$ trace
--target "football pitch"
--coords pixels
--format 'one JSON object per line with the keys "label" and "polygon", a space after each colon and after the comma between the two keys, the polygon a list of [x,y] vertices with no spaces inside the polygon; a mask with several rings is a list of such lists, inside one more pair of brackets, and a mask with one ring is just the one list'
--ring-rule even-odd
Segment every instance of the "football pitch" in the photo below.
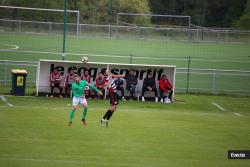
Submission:
{"label": "football pitch", "polygon": [[[240,90],[241,94],[249,94],[249,79],[248,74],[250,70],[250,48],[248,43],[217,43],[173,41],[161,41],[130,39],[86,37],[80,36],[67,35],[66,40],[66,55],[65,60],[70,60],[79,61],[84,53],[89,57],[89,61],[94,62],[125,63],[140,64],[175,65],[179,69],[185,69],[177,71],[176,80],[176,86],[182,92],[186,90],[187,82],[187,71],[189,59],[188,58],[190,55],[190,68],[195,70],[190,72],[189,88],[202,89],[202,91],[211,93],[210,89],[217,89],[218,93],[226,93],[222,90],[231,90],[232,94],[236,91]],[[63,37],[61,35],[49,34],[27,33],[0,33],[0,60],[33,61],[37,61],[40,59],[61,60],[62,44]],[[11,78],[10,70],[16,68],[26,69],[28,72],[28,86],[34,86],[36,71],[35,67],[12,65],[6,66],[3,62],[0,66],[0,80],[7,78],[10,82]],[[1,92],[10,92],[8,87],[2,88]],[[216,70],[225,70],[228,72],[218,72]],[[228,70],[236,70],[230,73]],[[196,71],[196,68],[203,70]],[[8,75],[5,74],[7,69]],[[8,89],[7,91],[3,89]]]}
{"label": "football pitch", "polygon": [[168,104],[149,102],[127,101],[121,102],[110,121],[110,128],[100,126],[99,121],[109,106],[108,100],[89,100],[89,109],[87,117],[87,126],[83,127],[80,122],[82,111],[82,107],[77,111],[74,118],[73,126],[70,129],[67,125],[70,109],[71,100],[58,98],[50,99],[43,97],[25,97],[1,96],[0,105],[0,166],[7,167],[58,167],[84,166],[89,167],[106,166],[110,167],[114,166],[143,167],[215,167],[246,167],[250,165],[250,160],[228,160],[227,156],[228,150],[250,150],[250,128],[249,124],[250,120],[250,99],[246,97],[241,97],[193,95],[186,95],[176,94],[176,103]]}
{"label": "football pitch", "polygon": [[[81,60],[82,54],[87,54],[91,61],[102,62],[124,63],[145,64],[174,64],[179,68],[186,68],[188,63],[187,59],[190,55],[191,61],[191,67],[194,68],[218,69],[249,70],[250,56],[250,48],[248,43],[240,43],[236,44],[230,43],[204,43],[168,41],[139,40],[127,39],[104,38],[84,37],[80,37],[68,35],[66,39],[66,60],[74,60],[78,61]],[[7,34],[0,34],[0,60],[7,60],[36,61],[40,59],[61,59],[63,37],[60,35],[32,34],[5,33]],[[11,52],[3,51],[7,49],[11,50]]]}

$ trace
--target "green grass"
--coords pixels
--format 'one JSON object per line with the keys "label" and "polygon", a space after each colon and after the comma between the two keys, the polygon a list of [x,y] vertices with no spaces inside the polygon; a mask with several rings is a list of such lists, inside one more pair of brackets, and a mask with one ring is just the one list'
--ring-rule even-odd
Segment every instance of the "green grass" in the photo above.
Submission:
{"label": "green grass", "polygon": [[[131,62],[141,64],[176,64],[179,68],[187,67],[187,60],[184,59],[191,55],[191,67],[196,68],[230,69],[235,69],[250,70],[249,65],[250,57],[250,49],[249,44],[240,44],[206,43],[191,43],[185,42],[163,41],[141,40],[122,40],[107,38],[99,38],[79,37],[67,35],[66,50],[67,53],[90,54],[102,54],[118,56],[127,56],[123,58],[118,57],[118,58],[113,57],[111,58],[89,56],[91,61],[129,63],[130,59],[129,55],[144,57],[173,58],[178,58],[183,60],[171,60],[172,59],[162,60],[157,59],[155,60],[133,58]],[[9,47],[6,44],[16,45],[20,47],[17,51],[28,51],[51,52],[55,52],[60,53],[62,50],[62,36],[56,35],[40,35],[28,34],[24,35],[20,34],[0,34],[0,49],[5,49]],[[61,59],[61,55],[51,54],[28,53],[6,52],[0,52],[1,60],[21,60],[36,61],[40,59]],[[81,55],[66,54],[66,60],[80,60]],[[218,61],[210,62],[205,60],[240,60],[240,62],[216,62]],[[204,60],[196,60],[198,59],[206,59]]]}
{"label": "green grass", "polygon": [[[249,166],[249,160],[227,160],[227,151],[230,149],[250,149],[250,128],[249,124],[250,120],[250,99],[245,97],[213,96],[207,96],[181,95],[177,94],[176,98],[178,102],[169,105],[149,102],[126,101],[121,103],[110,121],[110,128],[100,127],[99,120],[109,106],[108,101],[94,100],[89,100],[89,110],[87,118],[88,124],[86,128],[80,124],[81,110],[76,112],[72,128],[67,127],[67,124],[70,108],[67,104],[71,103],[70,99],[49,99],[42,97],[19,97],[5,96],[9,103],[13,104],[13,107],[9,107],[0,100],[0,116],[2,120],[0,123],[0,166],[10,167],[14,166],[25,167],[50,167],[89,166],[87,167],[106,166],[110,166],[174,167],[198,167],[203,166],[224,167]],[[224,108],[224,112],[212,104],[213,102],[218,104]],[[241,116],[235,115],[235,113],[241,114]]]}
{"label": "green grass", "polygon": [[[89,54],[90,61],[95,62],[129,63],[130,63],[130,59],[129,55],[133,55],[131,63],[138,64],[176,65],[177,68],[188,68],[188,63],[187,56],[191,57],[190,68],[229,70],[241,70],[250,71],[250,49],[249,44],[211,43],[199,43],[168,41],[136,40],[126,39],[101,38],[79,37],[68,35],[66,43],[66,60],[81,60],[81,55],[70,54],[72,53],[83,54]],[[55,54],[36,53],[39,52],[53,52],[60,53],[62,50],[62,36],[58,35],[32,34],[4,33],[6,34],[0,33],[0,49],[5,49],[9,47],[8,44],[16,45],[21,47],[14,52],[0,51],[0,60],[6,60],[37,61],[40,59],[57,59],[61,60],[61,54]],[[232,75],[216,74],[215,79],[213,74],[209,71],[210,74],[197,74],[198,71],[190,71],[192,72],[196,72],[196,74],[190,74],[190,88],[202,88],[207,93],[211,93],[210,89],[218,89],[217,93],[238,94],[248,95],[250,91],[250,78],[246,75]],[[14,68],[20,68],[28,70],[28,81],[35,81],[36,73],[36,68],[16,65],[7,66],[7,72]],[[176,88],[185,88],[187,84],[187,74],[177,73],[176,78]],[[4,72],[6,67],[0,63],[0,80],[4,80],[5,76]],[[141,57],[166,58],[168,59],[152,59],[138,58]],[[99,57],[93,55],[111,55],[115,57],[107,57],[103,56]],[[7,79],[11,81],[11,74],[10,71],[7,75]],[[28,86],[34,86],[34,82],[32,83],[28,82]],[[32,53],[22,52],[23,51],[33,51]],[[222,90],[231,90],[231,92],[225,92]],[[7,83],[0,83],[1,87]],[[116,57],[118,56],[125,56],[123,57]]]}

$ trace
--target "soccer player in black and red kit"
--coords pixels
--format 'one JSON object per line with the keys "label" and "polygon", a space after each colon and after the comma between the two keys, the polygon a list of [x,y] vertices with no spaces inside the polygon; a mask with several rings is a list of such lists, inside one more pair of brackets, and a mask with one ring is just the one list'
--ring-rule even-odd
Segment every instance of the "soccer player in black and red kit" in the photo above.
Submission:
{"label": "soccer player in black and red kit", "polygon": [[101,125],[102,125],[104,121],[106,123],[106,127],[108,127],[108,122],[111,117],[115,111],[116,110],[116,106],[119,104],[117,92],[117,89],[114,78],[118,78],[125,77],[125,75],[114,75],[108,71],[106,69],[104,73],[105,77],[105,84],[108,89],[109,93],[110,103],[110,107],[105,114],[101,120]]}

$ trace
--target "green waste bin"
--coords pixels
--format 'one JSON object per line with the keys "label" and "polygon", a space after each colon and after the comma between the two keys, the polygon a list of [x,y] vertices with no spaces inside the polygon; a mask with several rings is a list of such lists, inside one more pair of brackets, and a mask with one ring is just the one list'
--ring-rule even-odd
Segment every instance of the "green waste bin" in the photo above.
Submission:
{"label": "green waste bin", "polygon": [[12,75],[12,95],[20,96],[24,96],[25,95],[26,79],[27,75],[27,71],[25,70],[13,69],[12,71],[11,69]]}

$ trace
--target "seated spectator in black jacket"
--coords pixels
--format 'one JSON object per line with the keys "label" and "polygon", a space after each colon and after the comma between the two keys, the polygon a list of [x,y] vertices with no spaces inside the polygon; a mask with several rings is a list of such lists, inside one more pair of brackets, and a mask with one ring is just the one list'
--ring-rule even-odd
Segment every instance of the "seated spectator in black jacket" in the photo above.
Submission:
{"label": "seated spectator in black jacket", "polygon": [[129,75],[127,75],[126,80],[127,85],[127,89],[130,93],[130,99],[133,99],[135,93],[135,89],[138,82],[137,78],[135,74],[135,71],[131,69],[129,72]]}
{"label": "seated spectator in black jacket", "polygon": [[158,102],[158,95],[156,85],[155,79],[153,77],[153,73],[151,72],[149,72],[146,78],[145,78],[143,82],[142,93],[142,101],[145,101],[144,96],[145,91],[149,91],[154,92],[155,96],[155,102]]}

